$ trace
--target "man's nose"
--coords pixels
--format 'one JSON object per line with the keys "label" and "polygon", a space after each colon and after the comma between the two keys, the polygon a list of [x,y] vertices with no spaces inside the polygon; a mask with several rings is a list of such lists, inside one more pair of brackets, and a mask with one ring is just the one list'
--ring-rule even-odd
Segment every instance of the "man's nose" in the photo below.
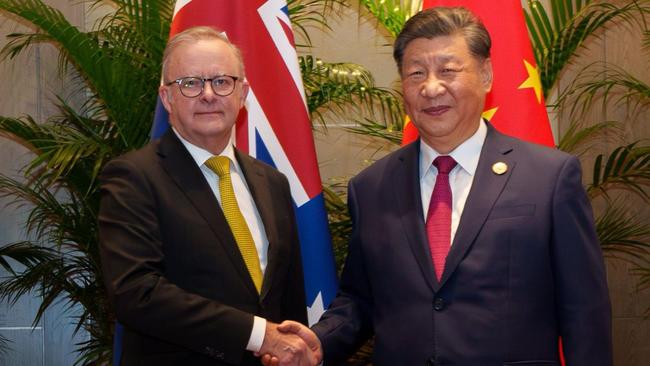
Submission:
{"label": "man's nose", "polygon": [[423,83],[421,91],[421,95],[425,97],[434,98],[441,95],[445,93],[446,89],[444,82],[435,76],[431,75]]}
{"label": "man's nose", "polygon": [[206,81],[203,87],[203,90],[200,96],[201,100],[208,101],[212,101],[219,97],[218,96],[215,92],[214,92],[211,81]]}

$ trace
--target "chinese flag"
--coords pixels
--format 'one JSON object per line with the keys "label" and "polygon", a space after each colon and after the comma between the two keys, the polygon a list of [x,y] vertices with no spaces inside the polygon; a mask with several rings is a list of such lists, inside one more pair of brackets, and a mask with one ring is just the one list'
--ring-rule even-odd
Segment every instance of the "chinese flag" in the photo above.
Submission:
{"label": "chinese flag", "polygon": [[[543,98],[540,79],[528,34],[520,1],[506,0],[424,0],[423,8],[438,6],[462,6],[473,12],[481,19],[491,35],[492,43],[491,56],[494,73],[494,80],[492,90],[488,95],[483,116],[491,122],[500,132],[532,142],[554,147],[554,142]],[[413,124],[407,121],[405,125],[402,144],[409,143],[417,138],[417,132]]]}

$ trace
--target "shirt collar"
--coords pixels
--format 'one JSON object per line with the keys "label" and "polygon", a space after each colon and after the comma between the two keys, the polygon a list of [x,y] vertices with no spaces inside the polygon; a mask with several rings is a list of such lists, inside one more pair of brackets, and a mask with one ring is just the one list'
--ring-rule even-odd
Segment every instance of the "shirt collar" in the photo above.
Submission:
{"label": "shirt collar", "polygon": [[[487,133],[487,127],[485,122],[481,119],[477,131],[469,138],[463,142],[447,155],[452,156],[461,168],[471,175],[474,175],[477,167],[480,155]],[[424,140],[420,139],[420,180],[424,177],[428,171],[432,166],[433,161],[440,155],[437,151],[425,143]]]}
{"label": "shirt collar", "polygon": [[[212,153],[204,149],[193,144],[185,139],[172,127],[173,131],[190,154],[197,165],[200,167],[204,165],[205,161],[214,156]],[[231,162],[233,167],[239,172],[239,167],[235,154],[233,145],[230,143],[226,145],[226,146],[222,152],[217,155],[221,156],[225,156],[229,158]]]}

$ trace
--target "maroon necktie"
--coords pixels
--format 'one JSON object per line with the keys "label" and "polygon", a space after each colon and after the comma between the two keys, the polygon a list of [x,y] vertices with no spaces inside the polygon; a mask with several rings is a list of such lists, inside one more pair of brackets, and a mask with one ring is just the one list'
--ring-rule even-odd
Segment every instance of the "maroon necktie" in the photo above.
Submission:
{"label": "maroon necktie", "polygon": [[439,156],[434,160],[433,164],[438,170],[438,172],[432,194],[427,215],[426,226],[426,230],[432,259],[437,279],[440,280],[444,269],[445,261],[449,251],[451,243],[451,224],[452,202],[452,194],[449,182],[449,172],[456,166],[456,162],[451,156]]}

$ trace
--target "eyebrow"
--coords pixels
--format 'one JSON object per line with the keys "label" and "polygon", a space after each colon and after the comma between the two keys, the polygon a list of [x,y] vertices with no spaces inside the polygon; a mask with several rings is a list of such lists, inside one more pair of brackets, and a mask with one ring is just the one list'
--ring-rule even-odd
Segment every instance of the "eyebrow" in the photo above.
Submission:
{"label": "eyebrow", "polygon": [[[433,61],[437,64],[443,64],[454,61],[459,61],[456,57],[452,55],[438,55],[433,57]],[[429,64],[429,57],[419,57],[419,58],[408,60],[407,59],[403,66],[409,66],[416,65],[416,66]]]}

